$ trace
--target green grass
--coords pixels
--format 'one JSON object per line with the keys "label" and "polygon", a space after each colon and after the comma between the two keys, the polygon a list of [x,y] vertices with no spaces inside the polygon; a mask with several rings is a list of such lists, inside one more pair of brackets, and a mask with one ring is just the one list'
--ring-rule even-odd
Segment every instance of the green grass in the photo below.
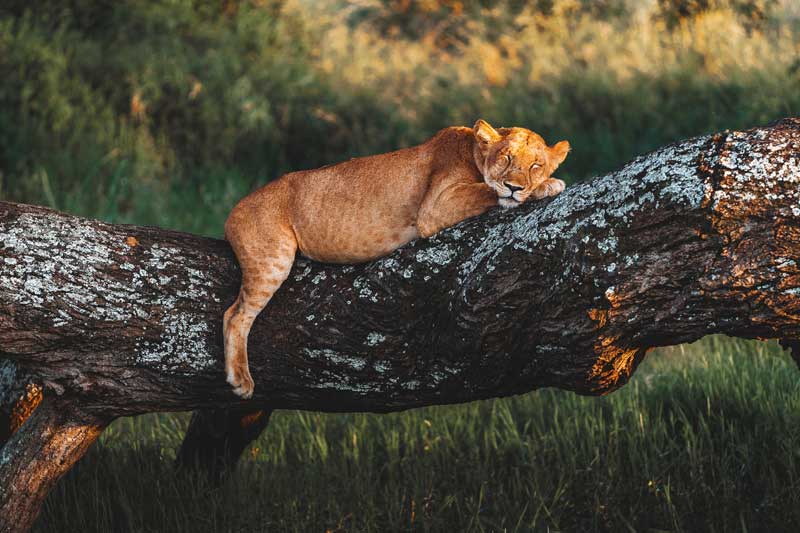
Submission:
{"label": "green grass", "polygon": [[37,531],[410,531],[795,531],[800,521],[800,381],[797,367],[776,345],[712,337],[690,346],[659,350],[650,355],[627,387],[604,398],[587,398],[560,391],[544,390],[513,398],[454,406],[428,408],[388,415],[332,415],[298,412],[277,412],[265,433],[244,457],[237,471],[222,487],[213,488],[199,475],[173,472],[172,461],[188,418],[183,414],[158,414],[120,420],[111,426],[91,452],[49,495]]}

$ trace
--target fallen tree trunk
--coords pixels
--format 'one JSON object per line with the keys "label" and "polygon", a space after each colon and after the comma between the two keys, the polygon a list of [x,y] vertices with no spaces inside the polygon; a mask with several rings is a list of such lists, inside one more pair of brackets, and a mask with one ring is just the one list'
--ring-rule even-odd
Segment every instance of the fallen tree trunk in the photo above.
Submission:
{"label": "fallen tree trunk", "polygon": [[18,381],[13,383],[10,391],[9,402],[0,412],[0,447],[2,447],[13,434],[22,426],[24,422],[33,412],[42,400],[42,389],[34,383],[23,381]]}
{"label": "fallen tree trunk", "polygon": [[[0,359],[0,449],[36,407],[41,399],[41,388],[31,382],[23,372],[18,371],[17,365],[13,361],[6,359]],[[0,353],[2,348],[0,344]]]}
{"label": "fallen tree trunk", "polygon": [[53,486],[83,455],[112,419],[80,411],[79,407],[60,398],[45,398],[24,422],[24,430],[16,431],[0,452],[0,531],[27,531],[34,523],[46,494]]}
{"label": "fallen tree trunk", "polygon": [[[0,351],[52,395],[101,421],[144,412],[199,409],[230,410],[238,417],[264,409],[383,412],[517,394],[547,385],[586,394],[604,394],[624,385],[649,348],[688,342],[714,332],[748,338],[777,338],[796,348],[800,326],[800,120],[788,119],[764,128],[702,137],[671,145],[636,159],[619,171],[573,186],[551,201],[495,211],[411,244],[382,259],[362,266],[331,266],[298,259],[289,278],[256,322],[250,336],[250,366],[257,386],[252,401],[238,400],[224,381],[220,317],[237,293],[240,274],[226,242],[153,228],[104,224],[30,206],[0,202]],[[14,439],[1,451],[0,492],[6,472],[26,456]]]}

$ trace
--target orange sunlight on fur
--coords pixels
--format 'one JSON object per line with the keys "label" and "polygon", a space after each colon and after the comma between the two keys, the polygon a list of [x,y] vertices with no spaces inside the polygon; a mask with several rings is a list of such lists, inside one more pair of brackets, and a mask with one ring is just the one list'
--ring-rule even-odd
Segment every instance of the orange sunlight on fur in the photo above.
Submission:
{"label": "orange sunlight on fur", "polygon": [[237,396],[251,398],[254,387],[247,360],[247,338],[253,322],[289,274],[297,252],[315,260],[332,263],[362,263],[384,256],[416,238],[426,237],[466,219],[480,214],[495,206],[514,207],[530,198],[539,199],[561,193],[565,182],[550,177],[567,156],[570,144],[563,140],[550,148],[538,134],[523,128],[494,128],[481,119],[472,127],[448,127],[423,144],[389,153],[360,158],[313,170],[289,173],[247,196],[236,205],[225,224],[225,234],[239,261],[243,276],[239,297],[225,313],[223,323],[226,375]]}

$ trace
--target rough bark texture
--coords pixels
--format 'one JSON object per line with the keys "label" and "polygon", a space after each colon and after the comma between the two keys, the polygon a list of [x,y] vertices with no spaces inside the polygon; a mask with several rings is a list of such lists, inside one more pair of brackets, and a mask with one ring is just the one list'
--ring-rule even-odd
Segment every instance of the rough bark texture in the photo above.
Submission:
{"label": "rough bark texture", "polygon": [[16,432],[0,451],[0,533],[27,531],[32,526],[47,493],[61,476],[66,473],[96,439],[110,419],[100,419],[93,415],[87,415],[60,400],[52,401],[48,399],[42,402],[26,421],[21,430]]}
{"label": "rough bark texture", "polygon": [[624,384],[649,347],[691,341],[713,332],[751,338],[800,339],[800,270],[797,265],[800,239],[800,122],[788,120],[766,128],[703,137],[671,145],[637,159],[619,171],[572,187],[548,204],[532,203],[515,210],[496,210],[427,239],[414,242],[386,258],[361,266],[330,266],[299,259],[289,279],[257,321],[250,338],[251,365],[257,386],[254,400],[242,403],[224,385],[220,331],[222,311],[234,299],[240,274],[225,242],[152,228],[108,225],[30,206],[0,203],[0,337],[3,353],[55,393],[77,397],[86,410],[121,415],[153,411],[242,406],[337,411],[386,411],[514,394],[550,385],[588,394],[606,393]]}
{"label": "rough bark texture", "polygon": [[[550,385],[584,394],[604,394],[624,385],[649,348],[687,342],[715,332],[748,338],[778,338],[798,356],[800,318],[800,120],[788,119],[764,128],[706,136],[670,145],[635,160],[620,170],[574,186],[549,202],[531,203],[514,210],[498,210],[410,244],[383,259],[361,266],[328,266],[301,259],[256,324],[250,336],[250,363],[256,386],[254,400],[241,402],[226,385],[222,368],[221,317],[238,290],[239,272],[227,244],[221,241],[152,228],[104,224],[30,206],[0,203],[0,356],[13,360],[17,371],[83,412],[104,419],[153,411],[212,409],[205,416],[286,408],[328,411],[387,411],[515,394]],[[197,420],[198,435],[214,438],[206,423]]]}
{"label": "rough bark texture", "polygon": [[26,383],[20,395],[15,403],[9,406],[9,410],[0,419],[0,447],[22,426],[24,422],[33,412],[42,400],[42,389],[33,383]]}
{"label": "rough bark texture", "polygon": [[[18,370],[16,365],[13,361],[6,359],[0,359],[0,449],[33,411],[42,399],[42,391],[41,387],[32,382],[27,374]],[[0,353],[2,353],[2,341],[0,341]]]}

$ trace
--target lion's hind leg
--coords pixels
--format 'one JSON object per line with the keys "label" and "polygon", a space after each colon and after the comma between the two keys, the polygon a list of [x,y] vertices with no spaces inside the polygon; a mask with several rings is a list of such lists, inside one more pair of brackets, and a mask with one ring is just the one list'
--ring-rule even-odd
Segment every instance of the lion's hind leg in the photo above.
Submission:
{"label": "lion's hind leg", "polygon": [[229,240],[238,258],[242,272],[242,283],[238,297],[224,315],[223,326],[226,377],[228,383],[232,385],[234,393],[245,399],[249,398],[253,395],[254,383],[249,370],[247,347],[248,336],[253,322],[288,276],[293,263],[297,245],[294,235],[290,232],[284,232],[280,235],[271,235],[256,242],[243,242],[229,236]]}

